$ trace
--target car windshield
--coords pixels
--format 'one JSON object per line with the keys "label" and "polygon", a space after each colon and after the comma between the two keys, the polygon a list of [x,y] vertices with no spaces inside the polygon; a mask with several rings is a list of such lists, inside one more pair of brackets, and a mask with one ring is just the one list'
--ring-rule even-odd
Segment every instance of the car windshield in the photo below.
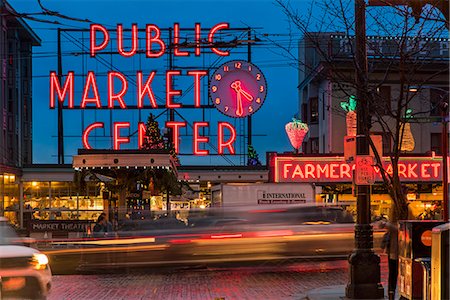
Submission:
{"label": "car windshield", "polygon": [[8,245],[13,244],[16,239],[17,241],[17,235],[13,228],[6,222],[0,222],[0,245]]}

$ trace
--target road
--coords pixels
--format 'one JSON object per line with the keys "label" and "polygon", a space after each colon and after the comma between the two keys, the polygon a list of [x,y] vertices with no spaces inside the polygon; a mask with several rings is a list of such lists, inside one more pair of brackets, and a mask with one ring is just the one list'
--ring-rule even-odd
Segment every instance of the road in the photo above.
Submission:
{"label": "road", "polygon": [[[348,264],[346,260],[331,260],[327,261],[313,260],[279,264],[275,263],[243,267],[222,267],[199,269],[168,269],[131,271],[124,271],[120,273],[96,275],[54,275],[53,280],[53,286],[49,299],[106,299],[110,300],[117,299],[227,299],[302,299],[309,290],[325,286],[346,284],[348,277]],[[383,286],[387,280],[387,268],[386,257],[382,256],[381,272]]]}

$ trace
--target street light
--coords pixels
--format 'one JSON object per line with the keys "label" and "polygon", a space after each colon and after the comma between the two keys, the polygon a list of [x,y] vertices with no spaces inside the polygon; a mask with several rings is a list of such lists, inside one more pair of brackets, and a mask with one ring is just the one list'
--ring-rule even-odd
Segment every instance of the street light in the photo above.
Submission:
{"label": "street light", "polygon": [[449,218],[449,206],[448,173],[448,127],[449,117],[448,113],[449,103],[446,101],[441,101],[442,123],[442,143],[443,177],[442,183],[443,185],[443,220],[448,222]]}
{"label": "street light", "polygon": [[[346,288],[346,297],[353,299],[384,299],[384,290],[381,284],[380,267],[380,257],[373,252],[373,231],[370,221],[370,185],[357,185],[357,218],[355,228],[355,248],[349,258],[350,270],[350,280]],[[365,0],[355,0],[355,47],[356,51],[355,56],[356,68],[355,77],[356,81],[357,117],[357,136],[356,155],[369,155],[369,144],[368,137],[370,129],[369,115],[369,103],[367,98],[368,82],[368,72],[366,36],[366,20],[365,11],[366,7]]]}

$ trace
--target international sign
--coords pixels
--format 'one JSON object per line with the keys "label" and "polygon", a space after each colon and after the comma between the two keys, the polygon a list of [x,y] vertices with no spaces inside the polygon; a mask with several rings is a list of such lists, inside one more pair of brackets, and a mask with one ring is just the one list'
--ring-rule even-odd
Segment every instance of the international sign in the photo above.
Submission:
{"label": "international sign", "polygon": [[358,155],[360,156],[356,156],[355,165],[356,165],[355,172],[355,184],[358,185],[371,185],[375,183],[374,160],[373,156],[367,155]]}

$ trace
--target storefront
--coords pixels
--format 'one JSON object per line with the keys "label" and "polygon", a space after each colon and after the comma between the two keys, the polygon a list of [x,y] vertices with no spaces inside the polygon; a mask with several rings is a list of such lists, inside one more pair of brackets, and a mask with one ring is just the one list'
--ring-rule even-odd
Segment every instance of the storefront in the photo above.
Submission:
{"label": "storefront", "polygon": [[[356,197],[352,181],[356,165],[346,162],[344,157],[335,155],[307,156],[302,155],[296,156],[272,153],[269,157],[269,174],[271,182],[282,183],[310,183],[316,186],[317,197],[321,197],[321,202],[345,206],[351,212],[356,214]],[[399,165],[399,176],[408,200],[411,218],[440,219],[443,198],[442,185],[442,157],[436,156],[405,156],[400,158]],[[392,201],[387,191],[382,185],[381,170],[374,168],[375,184],[371,186],[371,208],[373,218],[380,217],[389,217]],[[392,174],[392,166],[386,156],[383,160],[383,165],[386,172]]]}
{"label": "storefront", "polygon": [[0,215],[2,215],[9,219],[12,224],[19,225],[20,212],[20,172],[14,169],[9,169],[0,173]]}

